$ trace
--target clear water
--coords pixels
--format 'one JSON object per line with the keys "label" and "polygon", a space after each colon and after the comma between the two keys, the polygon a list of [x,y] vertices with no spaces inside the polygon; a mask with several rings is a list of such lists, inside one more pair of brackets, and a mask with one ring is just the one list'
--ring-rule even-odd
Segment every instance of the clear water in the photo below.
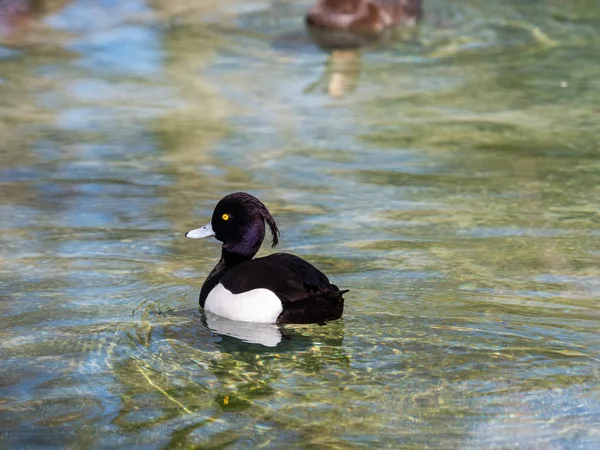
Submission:
{"label": "clear water", "polygon": [[[77,0],[47,2],[45,12],[0,27],[0,156],[0,236],[0,437],[3,448],[51,447],[100,448],[135,445],[144,448],[196,447],[349,448],[503,448],[600,449],[600,125],[599,9],[596,0],[562,1],[425,0],[427,17],[418,31],[385,48],[326,56],[303,38],[302,14],[312,2]],[[201,283],[220,255],[217,241],[186,241],[182,233],[205,223],[220,196],[239,189],[254,193],[268,205],[282,229],[281,249],[303,256],[324,270],[337,285],[351,290],[343,320],[327,325],[245,330],[202,315],[196,304]]]}

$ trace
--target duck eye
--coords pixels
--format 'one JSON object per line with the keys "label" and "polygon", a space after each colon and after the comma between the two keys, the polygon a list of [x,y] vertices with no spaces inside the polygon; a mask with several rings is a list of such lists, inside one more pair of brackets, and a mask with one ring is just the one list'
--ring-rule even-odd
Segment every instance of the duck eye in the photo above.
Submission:
{"label": "duck eye", "polygon": [[225,214],[222,215],[222,220],[226,221],[229,220],[230,216],[229,215],[225,213]]}

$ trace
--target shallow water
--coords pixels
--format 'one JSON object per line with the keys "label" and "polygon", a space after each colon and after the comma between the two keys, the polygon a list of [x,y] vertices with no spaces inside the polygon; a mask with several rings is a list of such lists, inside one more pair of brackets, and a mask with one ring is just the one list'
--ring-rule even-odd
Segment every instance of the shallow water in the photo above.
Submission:
{"label": "shallow water", "polygon": [[[205,447],[366,448],[524,448],[571,449],[600,447],[600,161],[599,157],[600,47],[600,11],[594,1],[426,1],[427,17],[419,30],[390,45],[356,54],[319,52],[303,35],[302,15],[311,2],[74,1],[48,1],[48,10],[27,20],[0,25],[0,155],[1,234],[0,425],[2,447]],[[281,249],[303,256],[322,268],[338,286],[350,289],[344,319],[329,325],[244,328],[198,312],[196,299],[203,280],[219,257],[218,242],[184,240],[183,232],[205,223],[220,196],[239,189],[254,193],[267,204],[282,229]]]}

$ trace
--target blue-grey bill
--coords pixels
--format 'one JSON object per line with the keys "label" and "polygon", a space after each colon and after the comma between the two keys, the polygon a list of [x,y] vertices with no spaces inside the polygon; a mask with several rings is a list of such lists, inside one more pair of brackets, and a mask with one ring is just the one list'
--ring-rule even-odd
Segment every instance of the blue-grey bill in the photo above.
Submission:
{"label": "blue-grey bill", "polygon": [[186,237],[194,239],[198,239],[206,237],[214,236],[214,231],[213,231],[211,223],[199,228],[188,231],[185,235]]}

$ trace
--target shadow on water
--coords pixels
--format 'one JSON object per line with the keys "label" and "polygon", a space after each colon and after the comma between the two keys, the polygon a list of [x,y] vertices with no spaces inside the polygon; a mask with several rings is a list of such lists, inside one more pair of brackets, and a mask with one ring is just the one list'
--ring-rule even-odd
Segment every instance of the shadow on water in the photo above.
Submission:
{"label": "shadow on water", "polygon": [[[127,356],[122,355],[114,364],[114,373],[121,386],[122,404],[111,423],[124,431],[150,432],[159,424],[175,427],[175,431],[165,436],[165,445],[238,442],[248,433],[244,426],[251,426],[258,437],[269,432],[276,423],[266,403],[276,399],[283,386],[296,384],[289,377],[321,377],[338,366],[341,370],[350,366],[349,357],[341,347],[344,327],[341,321],[322,326],[289,326],[272,328],[266,325],[256,324],[253,330],[241,323],[219,321],[215,316],[208,317],[196,308],[149,315],[150,321],[139,321],[135,331],[128,334]],[[278,331],[276,345],[273,339],[273,329]],[[233,418],[233,428],[225,423]],[[245,414],[235,419],[235,414]]]}

